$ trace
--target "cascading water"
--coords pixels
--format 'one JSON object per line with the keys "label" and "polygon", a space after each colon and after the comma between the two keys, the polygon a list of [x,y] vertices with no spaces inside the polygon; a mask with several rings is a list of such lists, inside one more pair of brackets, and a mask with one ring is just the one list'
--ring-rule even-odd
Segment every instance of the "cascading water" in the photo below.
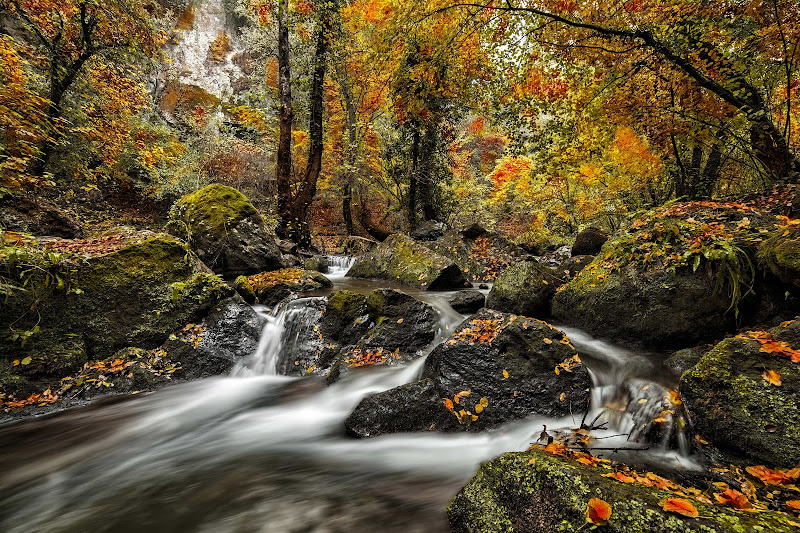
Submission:
{"label": "cascading water", "polygon": [[325,275],[330,279],[339,279],[344,278],[355,262],[355,257],[345,256],[327,256],[326,258],[328,267],[328,271]]}
{"label": "cascading water", "polygon": [[[118,404],[70,411],[50,419],[33,420],[5,427],[1,435],[0,530],[11,532],[59,532],[194,531],[213,532],[240,531],[446,531],[448,526],[442,509],[473,473],[479,462],[503,452],[526,449],[543,428],[573,428],[580,424],[581,414],[558,420],[536,417],[512,423],[492,433],[386,435],[358,441],[344,436],[343,421],[364,396],[416,380],[425,357],[403,366],[353,370],[327,388],[321,378],[295,378],[273,375],[279,355],[307,337],[307,326],[318,311],[317,298],[305,298],[277,308],[267,319],[261,344],[255,354],[237,366],[231,377],[214,378],[177,385],[150,395],[137,396]],[[621,383],[630,389],[634,374],[646,373],[647,361],[636,354],[594,341],[576,330],[566,329],[569,336],[593,366],[596,385],[590,420],[609,410],[602,407]],[[424,298],[440,311],[443,335],[464,318],[446,305],[446,294],[426,293]],[[613,437],[635,423],[631,420],[593,433],[605,447],[628,446],[627,436]],[[649,450],[659,462],[690,466],[692,461],[665,450]],[[89,444],[81,435],[94,435]],[[637,405],[642,396],[630,396]],[[646,390],[641,383],[634,390]]]}

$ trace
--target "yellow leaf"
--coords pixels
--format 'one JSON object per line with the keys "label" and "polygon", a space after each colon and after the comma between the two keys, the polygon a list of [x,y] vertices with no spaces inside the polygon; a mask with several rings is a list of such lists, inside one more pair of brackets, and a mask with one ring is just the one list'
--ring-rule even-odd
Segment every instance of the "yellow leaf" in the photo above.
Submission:
{"label": "yellow leaf", "polygon": [[762,374],[763,379],[772,385],[777,386],[782,386],[782,377],[780,373],[774,370],[765,370]]}
{"label": "yellow leaf", "polygon": [[479,404],[485,407],[488,406],[489,402],[487,398],[486,397],[482,397],[479,401]]}
{"label": "yellow leaf", "polygon": [[562,392],[559,397],[559,400],[563,402],[566,398],[566,394],[563,392]]}
{"label": "yellow leaf", "polygon": [[401,318],[397,320],[397,324],[401,324],[405,321],[403,320],[405,319]]}
{"label": "yellow leaf", "polygon": [[507,370],[504,369],[502,372],[504,378],[507,379],[509,378],[509,374]]}
{"label": "yellow leaf", "polygon": [[22,365],[27,365],[31,363],[32,362],[32,358],[29,356],[22,359],[21,364]]}
{"label": "yellow leaf", "polygon": [[545,337],[543,340],[544,343],[549,345],[552,344],[553,341],[550,339]]}
{"label": "yellow leaf", "polygon": [[474,407],[475,413],[480,414],[484,410],[484,406],[483,405],[479,403],[480,404],[476,404],[475,409]]}

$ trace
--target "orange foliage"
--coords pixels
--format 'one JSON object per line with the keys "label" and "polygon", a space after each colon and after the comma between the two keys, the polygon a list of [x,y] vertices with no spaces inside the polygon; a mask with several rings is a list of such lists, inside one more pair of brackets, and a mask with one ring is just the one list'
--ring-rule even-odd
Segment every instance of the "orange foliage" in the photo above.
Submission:
{"label": "orange foliage", "polygon": [[655,176],[661,173],[663,166],[659,158],[651,152],[647,146],[635,132],[629,127],[619,127],[616,132],[615,138],[608,152],[610,159],[618,165],[624,172],[639,175],[643,177]]}
{"label": "orange foliage", "polygon": [[698,517],[699,513],[696,507],[692,503],[687,500],[678,498],[670,498],[660,503],[662,508],[663,509],[668,512],[672,512],[692,518]]}
{"label": "orange foliage", "polygon": [[602,499],[597,498],[593,498],[588,501],[586,512],[586,522],[596,525],[605,525],[608,521],[612,513],[610,505]]}
{"label": "orange foliage", "polygon": [[489,177],[495,185],[495,191],[510,182],[515,181],[528,173],[532,170],[532,161],[526,157],[513,156],[515,157],[504,157],[499,161]]}

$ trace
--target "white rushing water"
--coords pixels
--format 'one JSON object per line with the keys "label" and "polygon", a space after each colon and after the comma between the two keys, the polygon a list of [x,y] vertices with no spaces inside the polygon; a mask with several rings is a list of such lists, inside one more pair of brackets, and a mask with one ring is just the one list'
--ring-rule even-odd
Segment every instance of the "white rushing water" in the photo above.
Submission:
{"label": "white rushing water", "polygon": [[345,256],[327,256],[328,271],[324,274],[331,280],[339,280],[345,277],[348,272],[355,262],[355,257]]}
{"label": "white rushing water", "polygon": [[[100,532],[139,531],[446,531],[443,507],[472,475],[479,463],[503,452],[525,450],[536,438],[545,423],[549,430],[579,426],[579,416],[556,420],[537,417],[512,423],[494,432],[459,434],[428,433],[388,435],[359,441],[344,436],[343,421],[362,398],[418,379],[425,357],[403,366],[366,369],[349,372],[329,387],[319,378],[292,378],[275,375],[275,361],[316,310],[310,297],[281,306],[268,316],[257,352],[236,366],[231,375],[186,383],[82,414],[80,410],[49,420],[33,421],[31,440],[56,433],[58,445],[26,448],[22,443],[12,450],[20,459],[0,479],[0,497],[6,497],[0,516],[0,530],[12,533],[86,531]],[[575,345],[602,363],[595,373],[594,405],[588,420],[607,412],[603,407],[632,370],[649,364],[644,357],[588,338],[579,331],[566,328]],[[440,312],[442,337],[464,318],[446,305],[446,294],[428,294],[426,299]],[[630,417],[626,421],[610,419],[609,429],[594,432],[604,446],[626,446],[626,436],[613,436],[635,424]],[[691,460],[667,449],[650,451],[660,462],[692,467]],[[78,437],[71,446],[65,436],[78,435],[88,427],[109,429],[88,443]],[[630,395],[648,385],[629,388]]]}

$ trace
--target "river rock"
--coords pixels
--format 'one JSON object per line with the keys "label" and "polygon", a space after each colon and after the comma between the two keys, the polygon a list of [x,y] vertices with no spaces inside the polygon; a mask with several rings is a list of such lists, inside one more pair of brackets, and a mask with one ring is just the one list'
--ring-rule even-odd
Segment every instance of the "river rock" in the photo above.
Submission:
{"label": "river rock", "polygon": [[464,408],[474,412],[475,404],[485,397],[489,403],[472,426],[476,429],[491,427],[506,421],[538,414],[554,418],[585,410],[589,397],[590,379],[588,371],[579,361],[575,349],[561,331],[544,322],[525,317],[506,314],[490,310],[482,310],[460,326],[447,341],[435,348],[426,361],[423,377],[433,379],[441,398],[451,398],[460,391],[471,390],[471,394],[464,400]]}
{"label": "river rock", "polygon": [[303,268],[306,270],[310,270],[319,272],[323,274],[327,273],[329,269],[327,258],[323,256],[311,256],[313,257],[306,258],[303,262]]}
{"label": "river rock", "polygon": [[449,410],[445,408],[431,379],[424,379],[364,398],[347,418],[344,423],[348,435],[359,438],[373,437],[387,433],[430,431],[445,431],[457,429],[459,424],[457,420]]}
{"label": "river rock", "polygon": [[514,313],[532,317],[546,317],[550,312],[550,303],[560,282],[555,270],[534,261],[524,261],[511,266],[497,278],[487,298],[487,307],[500,311]]}
{"label": "river rock", "polygon": [[[15,291],[0,309],[0,325],[7,331],[11,328],[26,335],[28,341],[22,344],[22,339],[0,345],[0,358],[27,358],[51,369],[51,378],[59,377],[89,359],[105,359],[124,347],[134,346],[147,349],[158,347],[173,332],[188,323],[198,321],[233,292],[220,278],[208,272],[205,266],[185,248],[184,244],[167,235],[156,235],[129,241],[121,240],[113,251],[87,257],[66,253],[58,255],[35,247],[5,246],[0,252],[1,261],[18,254],[24,254],[30,264],[38,265],[34,275],[28,278],[27,291]],[[18,378],[29,364],[10,368],[5,377],[20,385]],[[17,267],[6,264],[13,276],[18,275]]]}
{"label": "river rock", "polygon": [[595,227],[588,227],[578,233],[571,250],[571,256],[589,255],[593,256],[599,254],[603,245],[609,238],[608,234]]}
{"label": "river rock", "polygon": [[711,346],[699,346],[701,347],[686,348],[675,352],[664,361],[664,367],[679,375],[690,369],[698,363],[704,354],[710,350]]}
{"label": "river rock", "polygon": [[182,197],[172,208],[167,231],[188,241],[192,250],[213,270],[227,278],[279,269],[282,265],[281,253],[275,242],[274,236],[248,199],[236,189],[219,184],[213,184]]}
{"label": "river rock", "polygon": [[569,258],[556,268],[557,275],[566,282],[577,276],[580,272],[594,260],[594,256],[590,255],[577,255]]}
{"label": "river rock", "polygon": [[348,277],[382,279],[433,290],[440,290],[462,288],[469,285],[461,269],[451,260],[415,242],[407,236],[396,234],[386,239],[373,251],[357,260],[348,273]]}
{"label": "river rock", "polygon": [[671,533],[753,531],[789,533],[796,530],[791,517],[774,512],[745,513],[723,505],[709,505],[692,500],[702,519],[690,519],[661,510],[661,501],[677,496],[669,492],[638,483],[621,483],[603,476],[607,469],[586,467],[573,460],[549,455],[536,449],[526,452],[507,453],[481,465],[474,477],[458,494],[447,509],[452,532],[542,533],[586,529],[586,510],[590,498],[598,498],[608,503],[612,511],[607,525],[600,526],[599,530],[618,533],[667,532]]}
{"label": "river rock", "polygon": [[688,267],[672,273],[664,270],[643,271],[632,265],[613,270],[605,267],[602,258],[598,258],[558,292],[552,301],[552,314],[560,322],[578,327],[598,336],[638,343],[649,346],[678,348],[721,337],[733,326],[733,313],[728,313],[731,303],[729,296],[715,291],[715,281],[703,272],[693,272]]}
{"label": "river rock", "polygon": [[251,306],[240,297],[236,295],[216,305],[203,320],[190,329],[185,328],[170,337],[162,348],[171,361],[181,364],[181,371],[176,373],[180,378],[196,379],[228,373],[238,361],[256,351],[261,334],[261,321]]}
{"label": "river rock", "polygon": [[425,246],[436,252],[449,258],[456,263],[470,280],[478,282],[494,281],[499,275],[512,265],[531,257],[525,250],[500,235],[486,230],[480,225],[475,224],[459,231],[452,230],[446,232],[443,236],[432,242],[425,242]]}
{"label": "river rock", "polygon": [[[683,374],[680,383],[680,391],[697,432],[713,442],[718,447],[769,465],[791,467],[800,463],[800,367],[788,357],[800,358],[800,354],[793,351],[800,346],[800,319],[767,332],[756,333],[760,341],[747,334],[725,339],[704,355],[696,365]],[[782,380],[780,387],[768,383],[762,375],[769,369],[779,373]],[[777,352],[760,351],[763,347]]]}
{"label": "river rock", "polygon": [[759,249],[759,259],[767,265],[768,269],[784,283],[790,284],[793,293],[800,287],[800,227],[794,226],[788,228],[781,228],[771,233]]}
{"label": "river rock", "polygon": [[300,268],[286,268],[277,271],[265,272],[249,276],[241,276],[237,277],[234,284],[237,291],[248,303],[258,302],[269,307],[273,307],[286,298],[294,294],[311,291],[332,285],[331,281],[317,271],[307,270]]}
{"label": "river rock", "polygon": [[480,309],[485,306],[486,298],[483,293],[478,290],[474,290],[470,289],[456,292],[447,300],[451,306],[456,311],[463,314],[472,314],[476,312]]}

